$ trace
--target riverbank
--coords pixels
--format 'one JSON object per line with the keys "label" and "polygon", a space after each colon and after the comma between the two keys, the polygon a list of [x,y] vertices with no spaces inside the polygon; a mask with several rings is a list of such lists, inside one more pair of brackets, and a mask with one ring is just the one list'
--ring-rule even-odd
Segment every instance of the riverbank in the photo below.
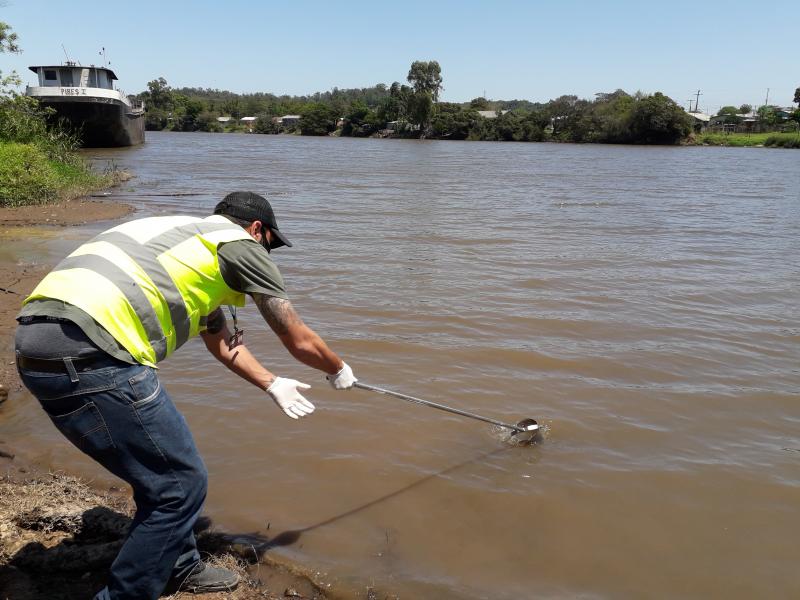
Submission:
{"label": "riverbank", "polygon": [[85,196],[91,192],[117,185],[131,178],[130,174],[111,165],[107,166],[102,172],[96,172],[89,163],[73,153],[67,153],[63,159],[53,158],[38,145],[34,143],[19,143],[8,141],[0,141],[0,207],[10,207],[44,205],[61,202],[67,202]]}
{"label": "riverbank", "polygon": [[[3,474],[0,478],[0,597],[17,600],[71,600],[90,597],[105,585],[108,569],[122,545],[133,516],[134,506],[130,496],[119,488],[96,489],[77,478],[61,473],[40,473],[14,463],[7,457],[0,457]],[[207,562],[236,571],[242,580],[234,592],[205,594],[201,597],[211,600],[279,600],[289,598],[297,600],[323,600],[327,598],[320,584],[296,572],[291,565],[265,555],[266,546],[259,547],[251,540],[216,531],[209,519],[201,518],[195,528],[199,550]],[[177,593],[164,597],[168,600],[184,598],[186,594]]]}

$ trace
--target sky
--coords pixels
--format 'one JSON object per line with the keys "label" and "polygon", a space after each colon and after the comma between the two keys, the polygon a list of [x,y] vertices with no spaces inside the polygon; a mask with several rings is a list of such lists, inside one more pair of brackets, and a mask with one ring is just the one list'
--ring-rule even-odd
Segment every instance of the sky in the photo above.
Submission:
{"label": "sky", "polygon": [[103,64],[102,47],[126,93],[143,91],[149,81],[163,76],[172,87],[205,87],[235,91],[297,95],[404,80],[413,60],[437,60],[441,65],[444,88],[440,100],[462,103],[478,96],[544,102],[568,93],[592,100],[598,91],[662,92],[686,108],[700,89],[699,110],[714,113],[723,105],[764,104],[769,90],[769,103],[789,107],[800,81],[800,59],[796,48],[800,33],[800,2],[781,0],[765,3],[660,1],[533,1],[407,0],[403,2],[309,1],[279,2],[234,0],[220,1],[0,0],[0,20],[11,25],[24,52],[20,55],[0,54],[0,71],[16,70],[27,84],[35,81],[28,65],[59,64],[69,57],[83,64]]}

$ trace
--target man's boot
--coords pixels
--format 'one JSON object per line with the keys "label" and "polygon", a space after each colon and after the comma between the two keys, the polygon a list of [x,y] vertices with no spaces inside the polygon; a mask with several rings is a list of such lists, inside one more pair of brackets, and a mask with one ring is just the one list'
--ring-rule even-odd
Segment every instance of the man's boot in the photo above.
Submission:
{"label": "man's boot", "polygon": [[181,581],[172,581],[168,589],[176,586],[178,591],[201,594],[213,592],[228,591],[234,590],[238,585],[240,578],[238,574],[225,568],[214,567],[200,561],[186,578]]}

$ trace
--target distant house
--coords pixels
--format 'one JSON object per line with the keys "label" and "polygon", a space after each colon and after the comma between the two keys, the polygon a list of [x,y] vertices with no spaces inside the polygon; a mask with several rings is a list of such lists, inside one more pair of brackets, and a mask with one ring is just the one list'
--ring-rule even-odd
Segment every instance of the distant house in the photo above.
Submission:
{"label": "distant house", "polygon": [[218,116],[216,120],[221,123],[228,123],[233,118],[230,116]]}
{"label": "distant house", "polygon": [[248,132],[252,132],[256,121],[258,117],[251,116],[241,117],[240,121],[247,129]]}
{"label": "distant house", "polygon": [[411,124],[407,121],[403,120],[394,120],[386,123],[384,130],[391,132],[416,131],[420,131],[420,125],[416,124]]}
{"label": "distant house", "polygon": [[284,116],[273,118],[273,122],[274,122],[280,125],[286,126],[296,124],[300,121],[302,115],[284,115]]}
{"label": "distant house", "polygon": [[[484,110],[480,111],[477,111],[480,116],[487,119],[493,119],[497,117],[497,111],[493,110]],[[509,112],[508,110],[501,110],[500,113],[501,115],[505,114]]]}
{"label": "distant house", "polygon": [[691,111],[687,113],[692,120],[692,124],[693,128],[697,133],[702,131],[711,124],[713,117],[710,115],[701,112],[695,111]]}

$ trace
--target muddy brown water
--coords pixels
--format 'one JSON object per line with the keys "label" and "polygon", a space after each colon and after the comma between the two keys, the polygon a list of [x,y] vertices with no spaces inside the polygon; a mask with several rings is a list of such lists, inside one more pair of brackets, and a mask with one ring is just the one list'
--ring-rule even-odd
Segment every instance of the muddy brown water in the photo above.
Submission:
{"label": "muddy brown water", "polygon": [[[363,381],[510,422],[531,416],[549,428],[545,442],[534,447],[508,447],[488,425],[363,391],[333,392],[318,374],[292,361],[250,307],[241,312],[247,344],[277,373],[309,382],[317,413],[298,422],[285,418],[264,395],[228,374],[194,341],[164,364],[160,375],[190,423],[212,476],[206,513],[227,530],[284,536],[288,544],[272,551],[319,571],[334,588],[363,598],[368,585],[406,598],[800,598],[800,349],[800,152],[768,149],[671,148],[328,139],[266,136],[152,133],[142,148],[90,152],[134,171],[137,177],[114,193],[135,203],[141,214],[208,211],[228,190],[247,189],[270,193],[282,228],[296,245],[275,253],[298,311],[351,365]],[[114,481],[62,441],[26,393],[17,393],[0,410],[0,438],[33,461],[109,483]],[[100,227],[66,231],[64,238],[35,246],[3,242],[23,262],[54,260]]]}

